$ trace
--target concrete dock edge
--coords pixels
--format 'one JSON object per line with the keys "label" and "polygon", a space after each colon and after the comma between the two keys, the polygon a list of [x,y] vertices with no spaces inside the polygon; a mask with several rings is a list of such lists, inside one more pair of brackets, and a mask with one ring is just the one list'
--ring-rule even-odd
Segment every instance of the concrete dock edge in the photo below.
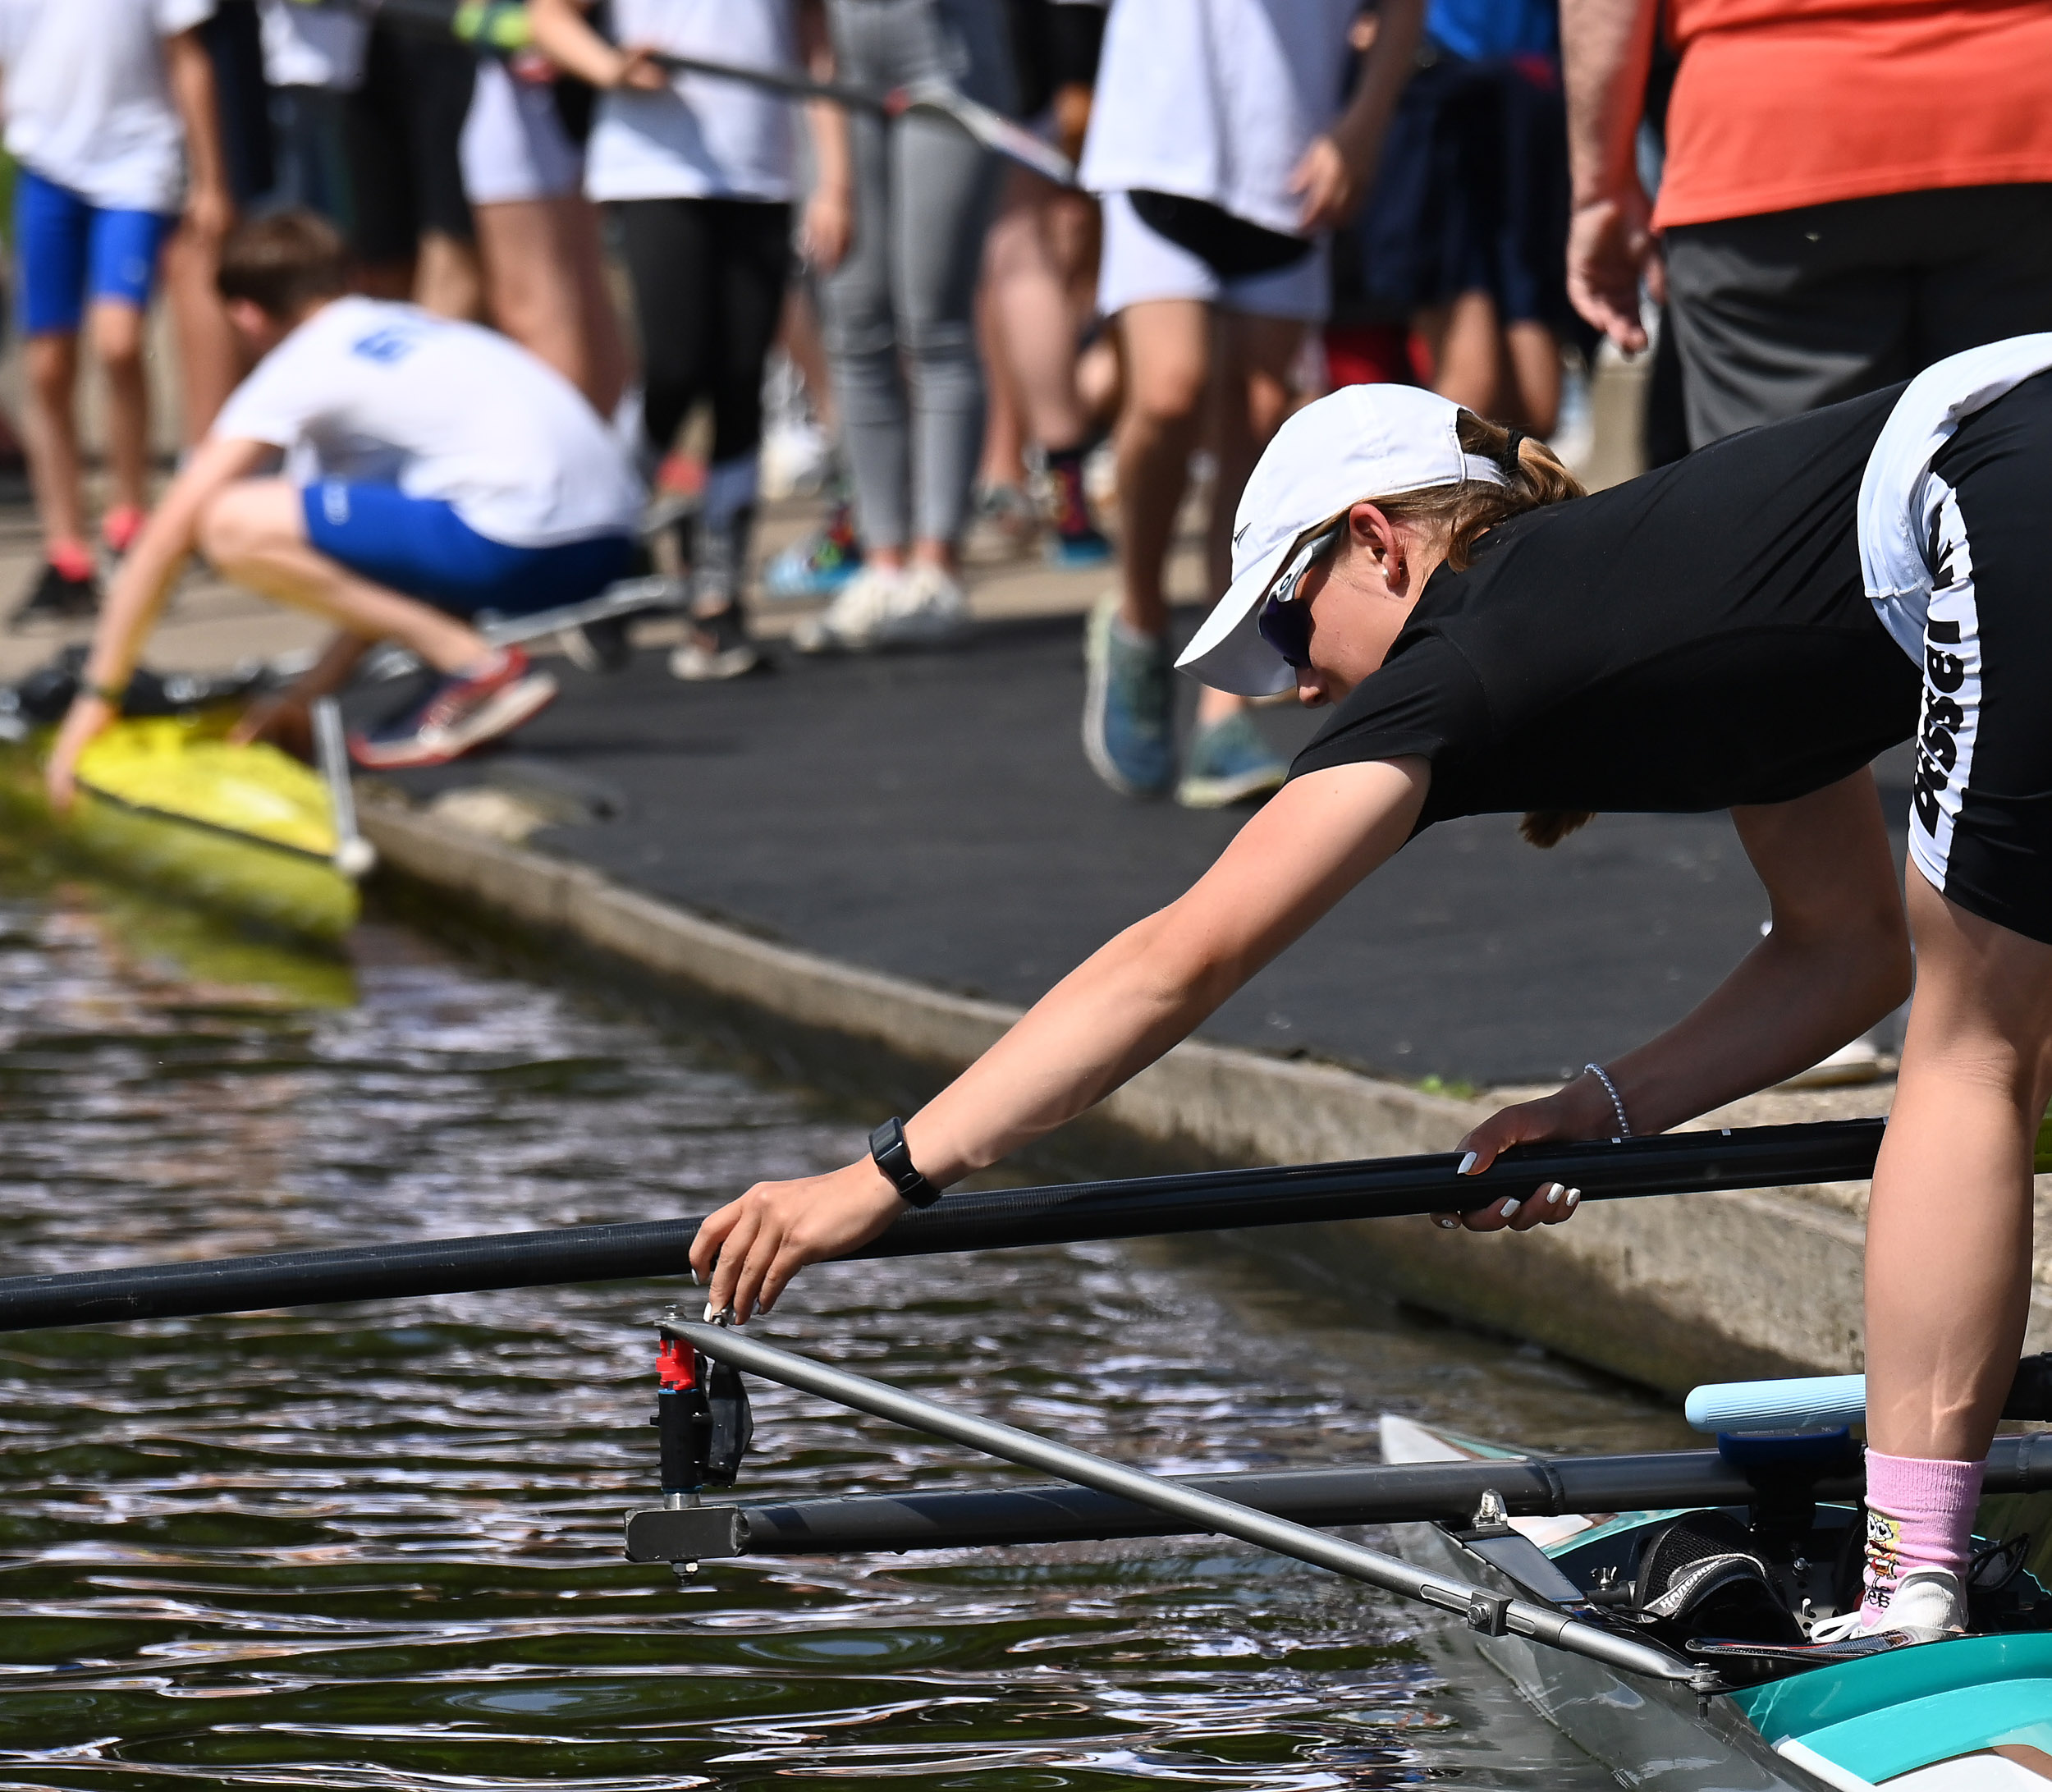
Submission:
{"label": "concrete dock edge", "polygon": [[[1239,1234],[1248,1244],[1342,1286],[1363,1281],[1441,1312],[1525,1337],[1598,1367],[1673,1392],[1725,1377],[1844,1371],[1861,1367],[1860,1220],[1824,1190],[1745,1191],[1590,1206],[1570,1225],[1514,1237],[1441,1232],[1422,1221]],[[543,940],[561,940],[685,988],[833,1039],[868,1043],[947,1075],[971,1061],[1018,1019],[1018,1010],[848,965],[696,915],[570,861],[465,832],[396,801],[365,800],[361,819],[385,872],[461,901]],[[1144,1161],[1314,1162],[1449,1149],[1487,1108],[1344,1070],[1197,1041],[1177,1047],[1099,1111]],[[2041,1286],[2033,1299],[2033,1339],[2052,1339],[2052,1302]]]}

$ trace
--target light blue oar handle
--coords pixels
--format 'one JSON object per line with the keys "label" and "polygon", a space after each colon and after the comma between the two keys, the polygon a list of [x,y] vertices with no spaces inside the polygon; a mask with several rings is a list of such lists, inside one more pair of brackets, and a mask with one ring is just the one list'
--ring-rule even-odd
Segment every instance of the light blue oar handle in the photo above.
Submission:
{"label": "light blue oar handle", "polygon": [[1688,1423],[1701,1432],[1722,1433],[1827,1429],[1864,1421],[1866,1380],[1863,1375],[1839,1376],[1703,1385],[1692,1390],[1687,1397],[1685,1412]]}

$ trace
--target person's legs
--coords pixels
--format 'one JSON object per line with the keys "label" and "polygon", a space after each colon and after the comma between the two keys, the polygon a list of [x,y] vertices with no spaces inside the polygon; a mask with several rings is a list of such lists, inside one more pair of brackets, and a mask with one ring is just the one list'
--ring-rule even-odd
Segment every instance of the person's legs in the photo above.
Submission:
{"label": "person's legs", "polygon": [[1201,428],[1212,356],[1212,307],[1201,300],[1165,298],[1130,305],[1117,314],[1125,369],[1124,398],[1115,436],[1120,520],[1120,622],[1133,635],[1159,639],[1166,635],[1169,620],[1165,585],[1166,565],[1187,484],[1189,462]]}
{"label": "person's legs", "polygon": [[561,238],[557,200],[527,199],[474,204],[478,250],[492,320],[500,329],[593,398],[592,369],[588,364],[578,272]]}
{"label": "person's legs", "polygon": [[617,208],[621,245],[639,325],[643,385],[643,459],[650,472],[671,447],[686,414],[708,381],[712,352],[712,248],[705,200],[665,199],[621,202]]}
{"label": "person's legs", "polygon": [[583,340],[586,395],[602,415],[611,415],[629,383],[631,368],[620,313],[606,277],[605,259],[597,208],[580,193],[570,193],[550,201],[560,253],[570,268],[576,291],[579,326]]}
{"label": "person's legs", "polygon": [[413,296],[416,303],[441,316],[474,320],[483,316],[483,290],[474,217],[464,191],[460,145],[476,78],[477,53],[458,43],[409,36],[401,46],[409,115],[412,183],[419,231]]}
{"label": "person's legs", "polygon": [[1546,324],[1536,321],[1518,321],[1509,323],[1504,336],[1510,379],[1510,397],[1515,406],[1509,420],[1532,435],[1549,438],[1558,426],[1563,380],[1560,341]]}
{"label": "person's legs", "polygon": [[744,629],[743,601],[757,497],[763,421],[763,389],[768,354],[781,313],[790,260],[790,208],[781,204],[725,200],[705,202],[712,255],[708,328],[708,382],[713,410],[713,441],[698,529],[691,601],[692,637],[671,657],[672,674],[692,681],[744,676],[765,664]]}
{"label": "person's legs", "polygon": [[911,375],[914,445],[915,561],[952,571],[973,482],[982,431],[984,395],[974,320],[974,298],[985,229],[1000,172],[996,159],[963,131],[943,121],[916,114],[902,120],[895,131],[891,227],[898,336]]}
{"label": "person's legs", "polygon": [[144,313],[121,300],[95,298],[87,317],[94,350],[105,380],[108,460],[112,488],[112,509],[140,510],[146,502],[149,447],[149,401],[143,360]]}
{"label": "person's legs", "polygon": [[197,544],[209,562],[224,576],[282,603],[313,612],[328,621],[367,639],[395,640],[441,672],[455,674],[472,671],[491,658],[492,650],[470,624],[359,574],[312,544],[306,520],[306,493],[286,479],[263,479],[240,482],[218,494],[201,516]]}
{"label": "person's legs", "polygon": [[841,418],[841,438],[854,492],[857,520],[867,558],[886,568],[901,566],[911,527],[909,504],[911,450],[907,401],[900,366],[891,287],[891,130],[882,120],[856,114],[849,119],[854,186],[854,236],[841,264],[818,285],[823,334]]}
{"label": "person's legs", "polygon": [[172,235],[163,251],[163,284],[177,351],[181,400],[181,438],[188,447],[204,438],[218,411],[247,370],[247,358],[215,286],[220,247],[218,238],[200,236],[190,224],[182,224]]}
{"label": "person's legs", "polygon": [[16,311],[25,341],[25,442],[48,561],[72,583],[90,583],[93,565],[85,543],[76,405],[78,342],[88,282],[91,210],[80,198],[25,168],[17,172],[15,224],[18,267]]}
{"label": "person's legs", "polygon": [[[1239,498],[1260,454],[1288,414],[1294,396],[1289,376],[1308,326],[1296,319],[1257,316],[1222,309],[1216,316],[1212,438],[1217,465],[1205,538],[1208,591],[1225,591],[1232,577],[1232,534]],[[1193,733],[1176,798],[1185,807],[1220,808],[1274,791],[1287,777],[1287,765],[1258,735],[1244,698],[1205,686],[1200,694]]]}

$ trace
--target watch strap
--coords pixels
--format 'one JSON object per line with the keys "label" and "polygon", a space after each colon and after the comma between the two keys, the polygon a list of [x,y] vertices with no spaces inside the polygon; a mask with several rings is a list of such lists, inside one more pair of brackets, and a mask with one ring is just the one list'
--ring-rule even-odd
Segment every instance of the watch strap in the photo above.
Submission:
{"label": "watch strap", "polygon": [[913,1164],[901,1119],[895,1116],[875,1128],[870,1136],[870,1153],[874,1162],[903,1199],[916,1208],[925,1208],[941,1198],[941,1194]]}

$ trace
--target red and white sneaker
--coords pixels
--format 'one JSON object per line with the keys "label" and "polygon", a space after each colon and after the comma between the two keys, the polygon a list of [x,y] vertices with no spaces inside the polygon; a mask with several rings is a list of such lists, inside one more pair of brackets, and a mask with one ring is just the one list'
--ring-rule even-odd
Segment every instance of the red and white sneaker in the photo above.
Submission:
{"label": "red and white sneaker", "polygon": [[533,671],[525,653],[517,647],[502,648],[485,671],[444,676],[416,707],[367,732],[351,735],[348,745],[354,763],[367,769],[401,769],[435,766],[450,762],[523,725],[555,699],[559,689],[553,676]]}

